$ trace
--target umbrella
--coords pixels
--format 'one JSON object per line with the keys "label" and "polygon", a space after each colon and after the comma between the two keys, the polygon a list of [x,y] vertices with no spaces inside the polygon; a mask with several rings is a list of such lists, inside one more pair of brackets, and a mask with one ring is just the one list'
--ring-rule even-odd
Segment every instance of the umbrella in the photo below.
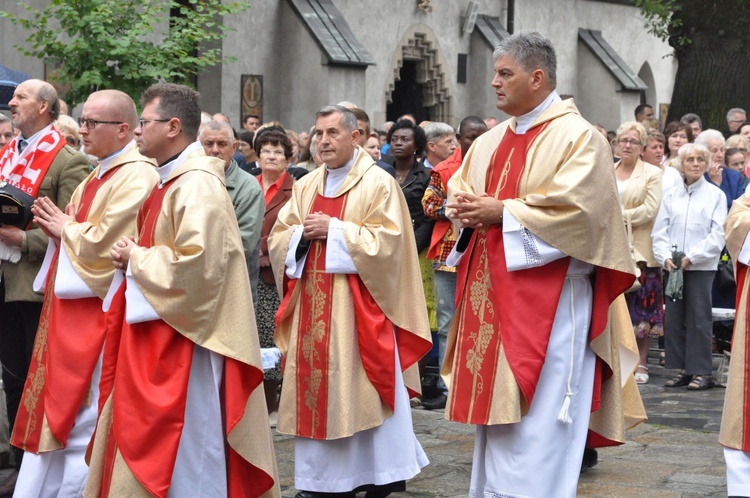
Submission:
{"label": "umbrella", "polygon": [[684,275],[681,265],[682,260],[686,256],[684,252],[678,251],[675,246],[673,246],[672,261],[677,267],[670,271],[665,291],[665,295],[674,301],[681,300],[683,296]]}
{"label": "umbrella", "polygon": [[13,70],[1,64],[0,65],[0,110],[9,110],[8,102],[12,99],[13,93],[18,84],[26,80],[30,79],[29,75],[20,71]]}

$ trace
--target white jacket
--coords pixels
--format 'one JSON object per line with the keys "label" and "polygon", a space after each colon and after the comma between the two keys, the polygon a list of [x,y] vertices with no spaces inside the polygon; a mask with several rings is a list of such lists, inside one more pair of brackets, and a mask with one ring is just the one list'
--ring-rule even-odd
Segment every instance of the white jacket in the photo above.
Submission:
{"label": "white jacket", "polygon": [[726,197],[722,190],[706,181],[702,175],[701,178],[689,186],[684,183],[664,193],[663,199],[652,230],[653,249],[656,260],[663,266],[666,259],[672,258],[673,245],[677,245],[677,250],[684,252],[692,263],[685,270],[700,270],[709,271],[716,270],[721,251],[725,244],[723,224],[727,214]]}

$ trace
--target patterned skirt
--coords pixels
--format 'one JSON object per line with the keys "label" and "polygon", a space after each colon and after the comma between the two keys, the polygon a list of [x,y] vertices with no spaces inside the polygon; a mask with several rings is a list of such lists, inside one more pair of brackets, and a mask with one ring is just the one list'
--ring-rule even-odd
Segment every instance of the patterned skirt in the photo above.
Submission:
{"label": "patterned skirt", "polygon": [[642,269],[640,279],[641,287],[637,291],[625,294],[628,307],[636,338],[641,339],[647,337],[658,337],[663,335],[664,310],[663,305],[662,274],[661,268],[648,268]]}
{"label": "patterned skirt", "polygon": [[[280,299],[275,285],[266,283],[261,277],[258,281],[258,300],[255,306],[256,321],[261,349],[275,347],[273,336],[275,327],[275,315],[280,305]],[[278,364],[274,369],[265,371],[264,378],[267,380],[281,380],[282,378]]]}

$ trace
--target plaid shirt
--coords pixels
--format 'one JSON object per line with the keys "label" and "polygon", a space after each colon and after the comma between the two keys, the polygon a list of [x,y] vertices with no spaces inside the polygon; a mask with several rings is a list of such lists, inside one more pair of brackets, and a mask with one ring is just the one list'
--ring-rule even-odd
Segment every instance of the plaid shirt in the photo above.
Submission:
{"label": "plaid shirt", "polygon": [[[445,206],[447,202],[447,194],[446,189],[439,174],[431,170],[431,176],[429,184],[422,199],[422,204],[426,215],[431,219],[449,221],[445,214]],[[457,268],[444,265],[446,260],[456,242],[457,238],[452,224],[448,231],[443,238],[440,245],[440,254],[438,258],[434,260],[433,269],[441,271],[456,272]]]}

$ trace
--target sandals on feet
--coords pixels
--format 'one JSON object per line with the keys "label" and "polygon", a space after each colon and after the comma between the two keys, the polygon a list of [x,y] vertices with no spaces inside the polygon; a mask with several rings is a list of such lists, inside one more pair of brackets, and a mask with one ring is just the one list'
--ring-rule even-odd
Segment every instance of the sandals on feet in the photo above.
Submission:
{"label": "sandals on feet", "polygon": [[696,375],[692,380],[687,387],[688,390],[702,390],[709,389],[715,386],[715,384],[712,375]]}
{"label": "sandals on feet", "polygon": [[665,352],[661,352],[660,354],[659,363],[660,366],[665,366],[666,362]]}
{"label": "sandals on feet", "polygon": [[[647,384],[649,381],[648,367],[644,365],[639,365],[634,374],[636,384]],[[641,372],[637,371],[639,369],[645,370],[645,372]]]}
{"label": "sandals on feet", "polygon": [[692,375],[689,375],[684,372],[680,372],[665,383],[665,387],[676,387],[687,386],[692,380]]}

